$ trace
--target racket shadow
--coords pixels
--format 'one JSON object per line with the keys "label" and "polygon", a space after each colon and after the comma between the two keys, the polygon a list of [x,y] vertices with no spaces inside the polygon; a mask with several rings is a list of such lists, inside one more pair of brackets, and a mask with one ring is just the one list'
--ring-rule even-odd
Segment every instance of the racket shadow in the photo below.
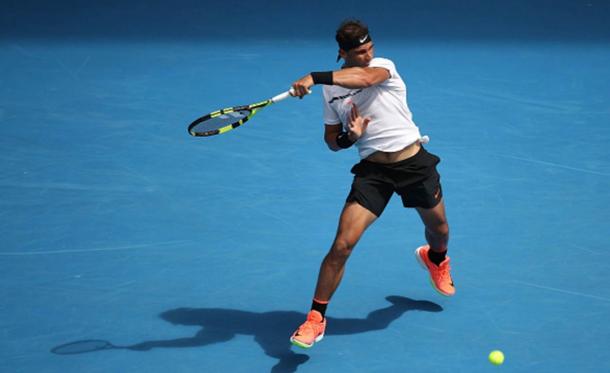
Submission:
{"label": "racket shadow", "polygon": [[[271,370],[272,373],[295,372],[299,366],[309,360],[309,356],[292,350],[288,339],[295,328],[303,322],[306,316],[304,313],[289,311],[252,312],[232,309],[212,308],[177,308],[160,313],[160,318],[174,325],[200,326],[201,330],[191,337],[163,340],[151,340],[128,346],[116,346],[107,341],[97,340],[78,341],[55,347],[50,351],[57,354],[74,354],[113,349],[126,349],[136,351],[146,351],[157,348],[179,348],[200,347],[229,341],[237,335],[251,335],[267,355],[278,360]],[[326,335],[347,335],[385,329],[394,321],[401,317],[405,312],[412,311],[441,312],[443,308],[434,302],[414,300],[399,296],[389,296],[385,299],[390,302],[389,306],[373,311],[365,318],[328,318],[329,327]]]}

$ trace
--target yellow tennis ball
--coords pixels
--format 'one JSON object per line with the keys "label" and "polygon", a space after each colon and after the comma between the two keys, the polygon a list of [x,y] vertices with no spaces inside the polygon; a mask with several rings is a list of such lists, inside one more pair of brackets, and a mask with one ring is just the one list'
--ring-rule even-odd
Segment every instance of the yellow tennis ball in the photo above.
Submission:
{"label": "yellow tennis ball", "polygon": [[498,350],[493,350],[495,351],[490,352],[489,357],[488,357],[490,362],[495,365],[501,365],[504,361],[504,355],[502,351]]}

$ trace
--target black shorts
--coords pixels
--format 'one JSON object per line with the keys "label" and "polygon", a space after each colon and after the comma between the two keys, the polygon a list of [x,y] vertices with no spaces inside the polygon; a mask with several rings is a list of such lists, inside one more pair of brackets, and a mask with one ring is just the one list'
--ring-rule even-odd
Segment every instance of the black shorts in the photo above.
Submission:
{"label": "black shorts", "polygon": [[354,166],[351,171],[355,176],[346,202],[357,202],[379,217],[387,205],[394,192],[401,196],[404,207],[412,207],[431,208],[437,205],[442,199],[442,190],[440,182],[440,176],[436,169],[436,165],[440,162],[440,158],[428,152],[422,147],[414,156],[396,163],[384,164],[363,160]]}

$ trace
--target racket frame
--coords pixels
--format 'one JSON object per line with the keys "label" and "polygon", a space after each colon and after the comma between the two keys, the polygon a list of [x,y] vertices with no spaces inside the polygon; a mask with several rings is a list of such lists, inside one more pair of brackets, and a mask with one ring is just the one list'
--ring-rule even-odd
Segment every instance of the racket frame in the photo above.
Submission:
{"label": "racket frame", "polygon": [[[222,134],[227,132],[244,124],[262,108],[283,100],[290,96],[293,91],[292,88],[290,90],[277,95],[270,99],[249,105],[245,105],[226,108],[212,112],[193,121],[188,127],[189,134],[196,137],[205,137]],[[234,113],[240,111],[249,111],[250,113],[245,117],[234,122],[213,130],[201,132],[196,132],[193,130],[195,126],[205,121],[225,114]]]}

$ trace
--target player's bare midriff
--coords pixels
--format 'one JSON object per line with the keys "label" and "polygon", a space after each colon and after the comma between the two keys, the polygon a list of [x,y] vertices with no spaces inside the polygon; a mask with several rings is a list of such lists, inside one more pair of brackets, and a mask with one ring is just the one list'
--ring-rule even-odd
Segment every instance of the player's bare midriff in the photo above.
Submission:
{"label": "player's bare midriff", "polygon": [[391,163],[395,163],[409,158],[415,155],[420,150],[421,146],[419,142],[416,142],[398,151],[394,152],[384,152],[378,151],[370,155],[366,159],[367,161],[386,164]]}

